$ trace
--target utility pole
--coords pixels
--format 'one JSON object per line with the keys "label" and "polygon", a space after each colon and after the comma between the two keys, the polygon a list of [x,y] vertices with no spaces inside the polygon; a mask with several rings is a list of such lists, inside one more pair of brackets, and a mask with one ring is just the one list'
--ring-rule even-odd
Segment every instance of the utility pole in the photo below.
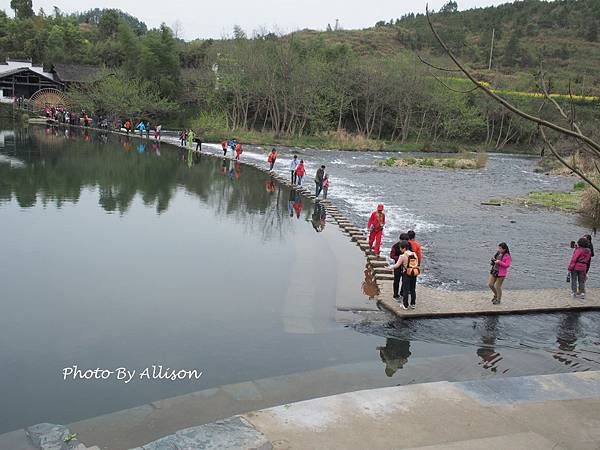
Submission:
{"label": "utility pole", "polygon": [[488,70],[491,70],[492,66],[493,51],[494,45],[495,32],[495,28],[493,28],[492,33],[491,45],[490,52],[489,63]]}

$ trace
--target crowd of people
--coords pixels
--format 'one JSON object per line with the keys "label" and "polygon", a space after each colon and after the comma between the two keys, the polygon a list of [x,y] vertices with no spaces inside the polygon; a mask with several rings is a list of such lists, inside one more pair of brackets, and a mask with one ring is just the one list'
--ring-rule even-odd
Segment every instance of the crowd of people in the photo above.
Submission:
{"label": "crowd of people", "polygon": [[[400,306],[404,309],[415,309],[417,296],[416,289],[417,279],[422,274],[423,260],[423,252],[421,244],[415,239],[416,233],[411,230],[406,233],[401,233],[398,240],[392,247],[390,252],[388,269],[393,271],[394,276],[393,287],[393,298],[401,302]],[[568,268],[567,281],[570,285],[572,298],[585,299],[585,287],[594,251],[591,234],[581,237],[577,242],[572,241],[571,246],[574,250]],[[512,259],[509,247],[505,242],[501,242],[490,262],[491,268],[487,287],[493,292],[492,304],[497,305],[501,303],[503,293],[502,287],[512,263]],[[368,243],[370,252],[375,255],[380,255],[380,249],[385,223],[384,205],[380,203],[370,217],[367,226],[369,233]]]}

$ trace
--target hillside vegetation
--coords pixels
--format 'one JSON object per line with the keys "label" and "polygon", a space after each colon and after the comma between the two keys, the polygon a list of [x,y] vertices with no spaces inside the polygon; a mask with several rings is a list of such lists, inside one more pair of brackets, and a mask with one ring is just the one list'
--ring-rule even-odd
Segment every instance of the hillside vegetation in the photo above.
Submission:
{"label": "hillside vegetation", "polygon": [[[11,19],[0,11],[0,57],[30,58],[39,63],[73,62],[101,65],[113,74],[110,79],[71,93],[74,105],[111,116],[126,111],[147,111],[155,117],[179,125],[192,125],[208,136],[236,135],[259,141],[266,135],[270,141],[306,143],[352,148],[449,148],[466,146],[500,150],[506,148],[533,149],[538,137],[534,126],[512,116],[477,92],[461,94],[447,90],[417,58],[417,54],[440,66],[449,64],[436,46],[423,14],[412,14],[362,30],[300,31],[283,36],[267,33],[249,35],[236,26],[231,39],[182,41],[166,26],[150,30],[141,21],[117,10],[97,10],[69,15],[59,12],[35,14],[30,0],[12,0],[17,18]],[[442,35],[460,57],[476,69],[478,78],[528,111],[536,112],[541,102],[536,85],[540,64],[550,76],[551,90],[566,107],[571,98],[568,94],[570,84],[580,120],[592,133],[598,120],[600,88],[600,45],[598,36],[600,0],[572,0],[548,2],[529,0],[492,7],[460,11],[452,0],[432,17]],[[156,94],[146,106],[141,95],[122,105],[114,92],[128,92],[131,85],[141,85]],[[443,75],[444,84],[457,90],[469,89],[467,81],[452,74]],[[492,69],[488,69],[492,30],[494,34]],[[542,114],[558,119],[548,107]]]}

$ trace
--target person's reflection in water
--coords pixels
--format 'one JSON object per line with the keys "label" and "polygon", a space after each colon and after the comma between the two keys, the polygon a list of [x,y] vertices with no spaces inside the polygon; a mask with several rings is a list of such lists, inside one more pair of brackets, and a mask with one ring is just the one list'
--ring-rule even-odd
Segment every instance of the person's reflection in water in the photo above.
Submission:
{"label": "person's reflection in water", "polygon": [[235,177],[236,179],[240,179],[241,175],[241,165],[239,161],[235,161],[234,166],[234,171]]}
{"label": "person's reflection in water", "polygon": [[577,337],[580,332],[579,313],[566,313],[561,315],[557,336],[557,340],[559,351],[553,355],[554,359],[568,366],[575,367],[579,364],[573,364],[576,357],[575,351],[577,346]]}
{"label": "person's reflection in water", "polygon": [[364,273],[365,277],[362,283],[362,290],[365,295],[369,297],[369,299],[373,299],[379,295],[379,289],[375,279],[374,274],[367,263]]}
{"label": "person's reflection in water", "polygon": [[402,369],[407,362],[411,354],[410,349],[410,341],[391,338],[387,338],[385,347],[378,347],[377,350],[379,350],[381,359],[386,365],[385,372],[388,377],[392,377],[399,369]]}
{"label": "person's reflection in water", "polygon": [[325,226],[326,215],[326,211],[323,205],[317,200],[314,205],[314,209],[311,221],[314,228],[316,232],[321,232],[324,230]]}
{"label": "person's reflection in water", "polygon": [[221,169],[221,173],[222,175],[226,175],[227,174],[227,170],[228,160],[227,158],[223,158]]}
{"label": "person's reflection in water", "polygon": [[142,142],[138,144],[137,148],[137,152],[140,153],[144,153],[146,149],[145,148],[145,144]]}
{"label": "person's reflection in water", "polygon": [[291,188],[290,190],[290,194],[288,204],[288,212],[291,218],[294,216],[294,205],[296,200],[297,194],[297,192],[295,188]]}
{"label": "person's reflection in water", "polygon": [[270,193],[274,193],[276,190],[275,182],[274,181],[274,177],[271,176],[269,180],[266,183],[266,191]]}
{"label": "person's reflection in water", "polygon": [[296,213],[297,218],[300,219],[300,215],[303,208],[302,200],[300,195],[296,194],[296,197],[294,203],[293,208]]}
{"label": "person's reflection in water", "polygon": [[481,347],[477,349],[477,355],[481,358],[482,362],[480,364],[483,368],[492,372],[496,373],[498,364],[502,359],[501,354],[494,349],[498,333],[498,321],[499,319],[497,315],[492,315],[490,316],[486,316],[483,320],[483,330],[481,339],[482,343]]}
{"label": "person's reflection in water", "polygon": [[152,144],[152,150],[157,156],[161,156],[160,149],[160,145],[159,141],[154,141]]}
{"label": "person's reflection in water", "polygon": [[228,163],[228,172],[227,174],[231,181],[234,177],[234,167],[233,160],[230,159]]}

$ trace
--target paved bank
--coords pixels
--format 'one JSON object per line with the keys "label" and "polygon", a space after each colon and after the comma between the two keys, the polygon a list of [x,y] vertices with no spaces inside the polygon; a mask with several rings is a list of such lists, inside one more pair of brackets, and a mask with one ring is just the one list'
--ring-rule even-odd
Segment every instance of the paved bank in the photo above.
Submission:
{"label": "paved bank", "polygon": [[159,450],[171,448],[210,449],[388,449],[392,448],[413,449],[596,449],[600,448],[600,372],[578,373],[451,383],[443,382],[353,392],[260,410],[198,427],[189,428],[137,448],[136,450]]}
{"label": "paved bank", "polygon": [[[140,450],[192,449],[366,449],[496,449],[600,449],[600,371],[493,379],[459,382],[438,382],[349,392],[250,412],[198,426],[191,426],[134,448]],[[0,450],[21,450],[114,449],[127,447],[102,444],[97,447],[85,447],[95,443],[81,435],[82,442],[64,444],[63,439],[75,429],[51,424],[42,424],[0,436]],[[203,405],[203,397],[197,397],[198,408]],[[111,436],[104,436],[105,443]]]}

